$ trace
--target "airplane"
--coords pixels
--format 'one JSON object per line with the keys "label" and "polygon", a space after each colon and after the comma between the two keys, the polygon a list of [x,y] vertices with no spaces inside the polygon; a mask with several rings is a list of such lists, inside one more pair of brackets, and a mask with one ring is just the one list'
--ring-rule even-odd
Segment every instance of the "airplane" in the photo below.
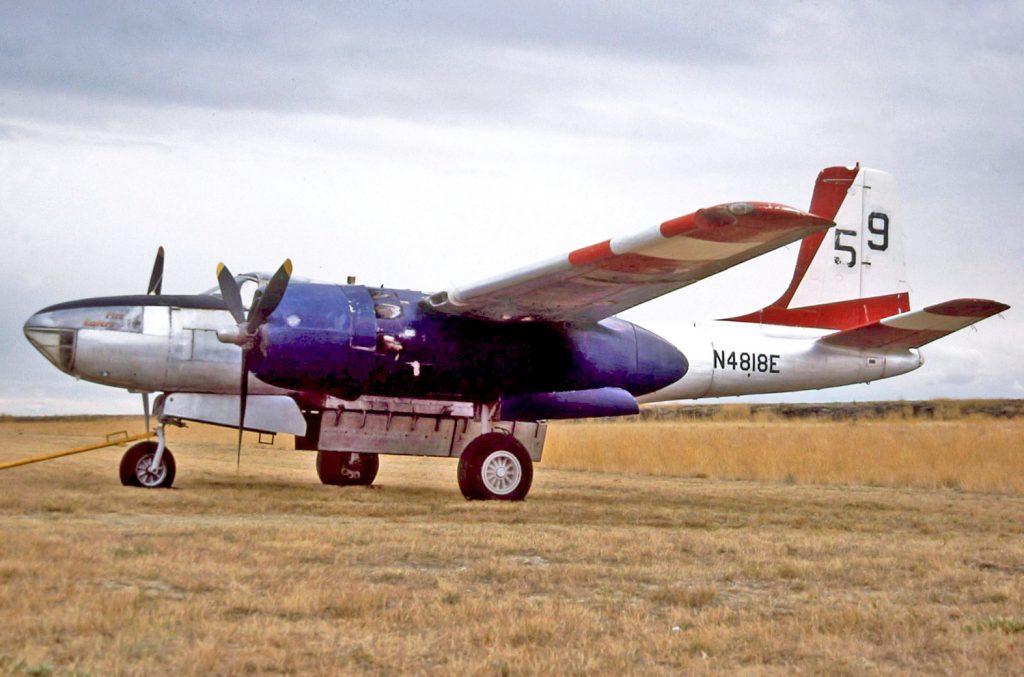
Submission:
{"label": "airplane", "polygon": [[[458,457],[458,484],[466,499],[523,501],[531,488],[534,463],[540,461],[548,420],[637,414],[641,403],[827,388],[891,378],[922,366],[921,346],[1009,308],[1006,304],[984,299],[956,299],[911,312],[903,251],[904,224],[897,215],[895,182],[889,173],[857,166],[825,168],[818,176],[808,211],[767,202],[736,202],[709,207],[626,236],[613,238],[485,280],[433,293],[354,284],[323,283],[294,277],[288,260],[274,273],[233,274],[220,263],[216,287],[197,295],[162,294],[164,250],[159,248],[146,294],[83,299],[52,305],[31,316],[23,327],[27,339],[57,368],[77,378],[141,393],[149,430],[149,394],[155,393],[156,437],[127,449],[118,468],[123,485],[151,488],[172,487],[177,464],[166,442],[165,427],[191,421],[238,428],[238,460],[244,431],[294,434],[296,449],[316,451],[316,469],[322,484],[342,486],[372,484],[384,454]],[[673,343],[615,315],[780,247],[801,242],[791,283],[778,300],[753,313],[693,325]]]}

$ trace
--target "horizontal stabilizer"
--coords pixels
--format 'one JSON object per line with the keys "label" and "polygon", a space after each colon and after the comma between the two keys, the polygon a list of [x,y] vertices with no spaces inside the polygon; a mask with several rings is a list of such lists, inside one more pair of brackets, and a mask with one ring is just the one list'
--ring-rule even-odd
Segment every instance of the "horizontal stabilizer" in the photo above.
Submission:
{"label": "horizontal stabilizer", "polygon": [[830,345],[868,349],[891,348],[917,348],[1008,309],[1008,305],[994,301],[982,299],[957,299],[931,306],[922,310],[889,317],[882,320],[824,336],[820,341]]}

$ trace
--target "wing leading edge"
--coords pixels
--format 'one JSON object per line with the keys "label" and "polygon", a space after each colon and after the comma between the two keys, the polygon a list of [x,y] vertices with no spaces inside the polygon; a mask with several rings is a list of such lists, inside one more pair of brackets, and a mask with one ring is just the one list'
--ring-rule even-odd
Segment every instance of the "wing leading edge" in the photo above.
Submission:
{"label": "wing leading edge", "polygon": [[759,202],[739,202],[702,209],[632,235],[611,239],[474,284],[456,287],[429,297],[426,302],[437,310],[458,315],[498,321],[544,321],[595,322],[705,278],[750,259],[829,228],[834,222],[784,205]]}

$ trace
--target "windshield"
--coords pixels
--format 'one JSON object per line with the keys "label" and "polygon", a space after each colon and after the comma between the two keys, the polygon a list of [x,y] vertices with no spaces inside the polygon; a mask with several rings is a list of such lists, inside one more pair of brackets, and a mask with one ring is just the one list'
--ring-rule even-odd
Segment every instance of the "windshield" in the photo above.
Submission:
{"label": "windshield", "polygon": [[[239,287],[242,303],[245,310],[249,309],[252,303],[255,293],[261,285],[266,285],[272,276],[272,273],[260,272],[250,272],[252,273],[237,274],[234,278]],[[213,287],[201,292],[202,295],[208,295],[217,297],[221,297],[221,292],[219,286]]]}
{"label": "windshield", "polygon": [[[258,289],[267,285],[274,273],[261,272],[251,272],[235,275],[234,278],[239,287],[242,303],[245,310],[250,308],[255,294]],[[291,276],[290,282],[329,284],[334,284],[297,276]],[[204,290],[201,294],[221,298],[220,287],[216,286]]]}

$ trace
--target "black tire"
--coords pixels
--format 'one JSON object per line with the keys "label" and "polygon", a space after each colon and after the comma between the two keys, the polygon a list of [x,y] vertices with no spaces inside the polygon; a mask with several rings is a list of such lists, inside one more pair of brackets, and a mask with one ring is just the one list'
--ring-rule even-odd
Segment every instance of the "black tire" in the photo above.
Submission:
{"label": "black tire", "polygon": [[323,451],[317,451],[316,468],[318,476],[323,484],[337,486],[371,485],[376,478],[379,468],[379,458],[378,454],[366,453]]}
{"label": "black tire", "polygon": [[171,488],[176,474],[176,465],[174,457],[169,448],[165,448],[162,456],[160,469],[155,474],[147,472],[146,468],[151,460],[158,446],[155,441],[143,441],[131,446],[122,457],[119,469],[120,480],[123,485],[145,488]]}
{"label": "black tire", "polygon": [[516,438],[508,434],[492,432],[480,436],[471,441],[461,454],[458,467],[458,480],[460,489],[467,500],[490,500],[521,501],[527,496],[532,484],[533,475],[532,460],[528,452]]}

